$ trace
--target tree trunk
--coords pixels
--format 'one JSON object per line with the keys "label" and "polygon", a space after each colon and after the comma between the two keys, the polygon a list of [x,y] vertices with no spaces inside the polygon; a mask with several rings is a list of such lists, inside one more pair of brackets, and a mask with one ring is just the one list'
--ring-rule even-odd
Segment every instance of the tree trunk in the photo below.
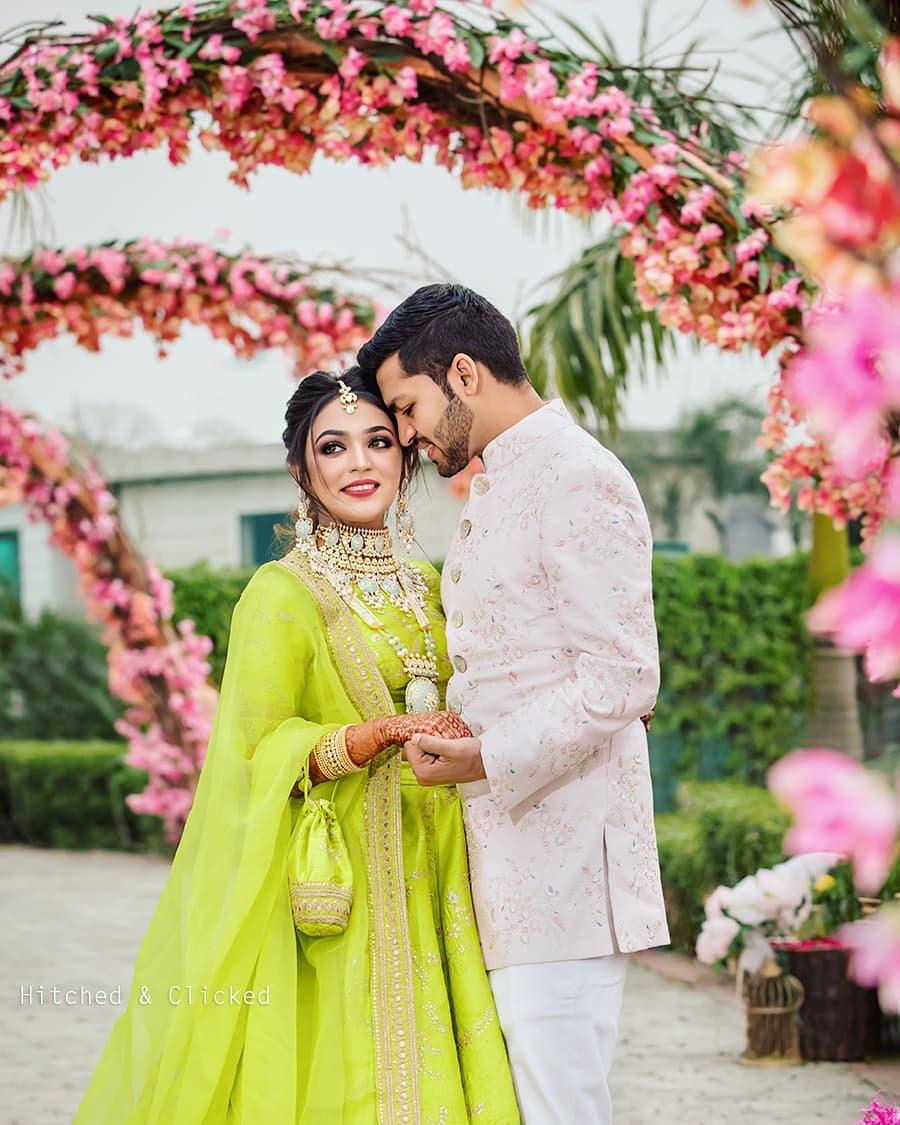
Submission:
{"label": "tree trunk", "polygon": [[[863,758],[863,743],[857,699],[855,656],[837,648],[826,638],[814,637],[811,670],[812,703],[807,734],[807,745],[837,749],[859,760]],[[843,582],[850,572],[849,543],[846,529],[838,531],[827,516],[815,514],[813,518],[809,576],[810,591],[814,601],[826,590]]]}

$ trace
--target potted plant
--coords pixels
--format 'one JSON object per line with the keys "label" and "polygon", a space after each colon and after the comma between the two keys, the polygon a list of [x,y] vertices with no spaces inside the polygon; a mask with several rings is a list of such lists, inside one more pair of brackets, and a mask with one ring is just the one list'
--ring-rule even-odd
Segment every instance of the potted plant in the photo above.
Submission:
{"label": "potted plant", "polygon": [[734,964],[741,975],[748,1016],[748,1058],[850,1059],[868,1054],[877,1044],[878,1009],[874,991],[861,988],[848,978],[848,951],[834,935],[838,927],[861,916],[861,905],[854,891],[850,868],[834,853],[802,854],[770,869],[760,869],[731,888],[719,886],[705,902],[706,917],[695,947],[699,961],[710,964]]}
{"label": "potted plant", "polygon": [[863,914],[863,907],[854,889],[852,871],[849,864],[841,863],[819,876],[813,884],[813,902],[809,916],[795,934],[771,942],[788,970],[803,985],[805,997],[800,1013],[800,1048],[803,1059],[829,1061],[849,1061],[861,1059],[878,1047],[880,1014],[875,990],[861,988],[849,975],[849,952],[836,933],[841,925],[858,920]]}

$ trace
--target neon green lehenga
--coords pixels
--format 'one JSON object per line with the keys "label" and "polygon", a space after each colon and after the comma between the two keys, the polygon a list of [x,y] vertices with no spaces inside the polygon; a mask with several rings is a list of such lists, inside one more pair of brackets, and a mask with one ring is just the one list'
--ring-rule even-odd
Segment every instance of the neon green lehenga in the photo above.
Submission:
{"label": "neon green lehenga", "polygon": [[[471,901],[461,811],[455,788],[422,788],[394,749],[361,771],[312,791],[332,799],[352,858],[355,897],[347,931],[335,937],[299,937],[293,926],[286,873],[288,845],[300,806],[289,796],[304,761],[320,738],[340,726],[403,709],[404,667],[382,635],[362,623],[297,552],[257,570],[236,608],[218,713],[191,812],[165,887],[138,955],[127,1008],[115,1024],[77,1115],[75,1125],[219,1125],[466,1125],[515,1125],[519,1121],[505,1049],[482,959]],[[429,605],[444,681],[447,668],[435,571],[428,566]],[[388,605],[378,615],[404,643],[415,643],[408,619]]]}

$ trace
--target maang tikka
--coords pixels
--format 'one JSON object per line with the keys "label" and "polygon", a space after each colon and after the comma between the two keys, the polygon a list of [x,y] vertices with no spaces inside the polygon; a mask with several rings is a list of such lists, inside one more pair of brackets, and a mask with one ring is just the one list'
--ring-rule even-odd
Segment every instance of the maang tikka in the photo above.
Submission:
{"label": "maang tikka", "polygon": [[358,396],[342,379],[338,379],[337,382],[340,392],[339,399],[341,406],[348,415],[352,415],[357,410]]}

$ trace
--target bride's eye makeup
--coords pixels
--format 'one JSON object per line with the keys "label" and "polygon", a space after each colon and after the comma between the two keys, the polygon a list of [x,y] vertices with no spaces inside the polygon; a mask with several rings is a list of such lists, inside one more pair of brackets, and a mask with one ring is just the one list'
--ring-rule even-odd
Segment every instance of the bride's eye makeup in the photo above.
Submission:
{"label": "bride's eye makeup", "polygon": [[[389,449],[393,448],[395,443],[393,438],[387,434],[380,434],[371,439],[369,443],[370,448]],[[340,442],[332,439],[324,442],[318,448],[319,453],[324,456],[329,456],[333,454],[344,450],[345,446]]]}

